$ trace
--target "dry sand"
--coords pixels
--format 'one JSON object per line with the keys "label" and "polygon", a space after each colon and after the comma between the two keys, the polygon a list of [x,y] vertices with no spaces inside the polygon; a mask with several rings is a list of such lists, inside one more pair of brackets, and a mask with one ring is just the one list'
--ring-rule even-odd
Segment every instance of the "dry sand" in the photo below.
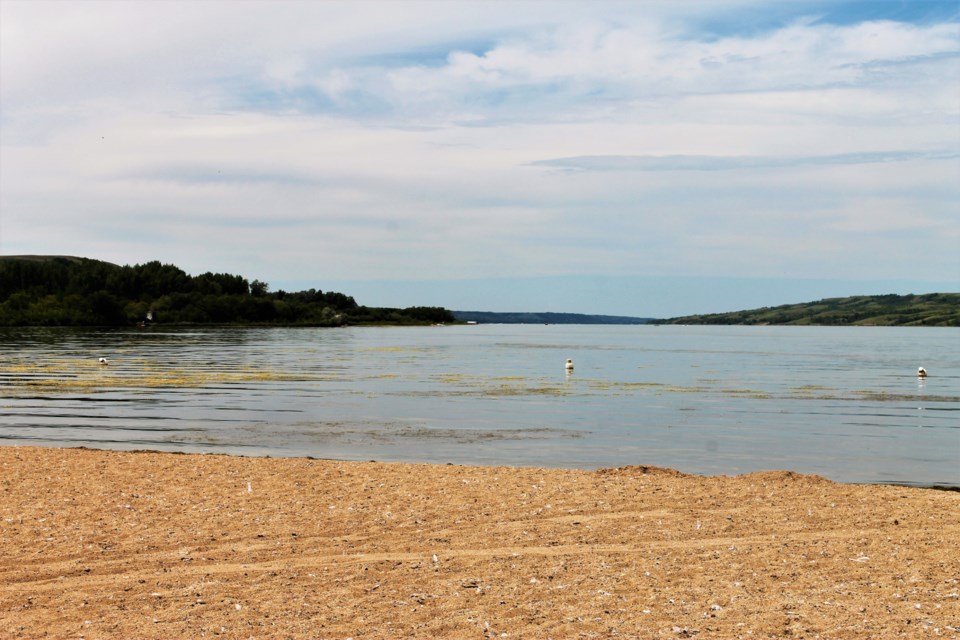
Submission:
{"label": "dry sand", "polygon": [[815,477],[776,471],[735,477],[702,477],[645,467],[590,471],[396,464],[0,447],[0,638],[827,638],[960,637],[960,493],[925,489],[837,484]]}

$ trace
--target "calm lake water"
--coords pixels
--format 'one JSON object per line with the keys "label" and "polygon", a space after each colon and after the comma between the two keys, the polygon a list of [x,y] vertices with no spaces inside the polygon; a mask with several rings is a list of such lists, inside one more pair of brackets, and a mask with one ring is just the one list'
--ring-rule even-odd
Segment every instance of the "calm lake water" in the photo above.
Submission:
{"label": "calm lake water", "polygon": [[[650,326],[480,325],[417,328],[286,329],[282,328],[127,329],[123,330],[0,329],[0,444],[66,446],[395,461],[588,468],[648,464],[703,474],[736,474],[758,470],[788,469],[844,481],[960,485],[960,330],[951,328],[711,327]],[[915,369],[922,364],[931,376],[918,380]],[[576,363],[572,374],[563,369],[568,357]],[[98,365],[98,356],[109,357],[109,366]]]}

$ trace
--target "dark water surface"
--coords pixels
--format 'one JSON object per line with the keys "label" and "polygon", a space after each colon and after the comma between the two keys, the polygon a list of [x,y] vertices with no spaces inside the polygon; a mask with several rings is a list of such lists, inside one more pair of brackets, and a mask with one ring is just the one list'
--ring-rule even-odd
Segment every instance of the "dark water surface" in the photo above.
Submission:
{"label": "dark water surface", "polygon": [[[770,469],[788,469],[847,482],[887,482],[960,486],[960,330],[951,328],[715,327],[482,325],[420,328],[289,329],[277,328],[132,329],[126,330],[0,329],[0,444],[66,446],[376,460],[592,468],[637,464],[673,467],[690,473],[731,474]],[[925,381],[916,377],[918,365],[931,373]],[[565,359],[574,358],[575,371],[565,373]]]}

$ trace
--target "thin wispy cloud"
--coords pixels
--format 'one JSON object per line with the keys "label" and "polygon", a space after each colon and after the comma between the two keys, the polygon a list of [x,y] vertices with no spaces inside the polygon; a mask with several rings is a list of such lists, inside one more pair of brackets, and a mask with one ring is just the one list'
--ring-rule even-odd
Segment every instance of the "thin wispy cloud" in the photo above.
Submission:
{"label": "thin wispy cloud", "polygon": [[868,279],[960,281],[958,213],[960,20],[955,2],[692,0],[676,2],[245,2],[241,12],[231,3],[198,0],[174,3],[2,0],[0,18],[0,253],[76,253],[126,263],[160,258],[195,272],[232,270],[276,284],[419,280],[429,273],[471,282],[481,277],[693,277],[700,275]]}
{"label": "thin wispy cloud", "polygon": [[815,156],[690,156],[685,155],[663,156],[586,156],[533,161],[532,166],[554,167],[567,170],[590,171],[729,171],[747,169],[782,168],[824,165],[855,165],[897,162],[908,162],[912,160],[960,160],[960,151],[943,150],[931,152],[909,151],[869,152]]}

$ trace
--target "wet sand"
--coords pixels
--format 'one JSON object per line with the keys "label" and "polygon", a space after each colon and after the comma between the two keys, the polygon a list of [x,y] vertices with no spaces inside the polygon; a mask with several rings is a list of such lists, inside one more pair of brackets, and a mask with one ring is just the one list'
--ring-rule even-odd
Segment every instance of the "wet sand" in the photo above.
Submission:
{"label": "wet sand", "polygon": [[0,636],[4,638],[794,638],[960,638],[960,493],[893,486],[844,485],[787,472],[769,472],[733,477],[699,477],[645,466],[596,471],[397,464],[15,447],[0,447]]}

